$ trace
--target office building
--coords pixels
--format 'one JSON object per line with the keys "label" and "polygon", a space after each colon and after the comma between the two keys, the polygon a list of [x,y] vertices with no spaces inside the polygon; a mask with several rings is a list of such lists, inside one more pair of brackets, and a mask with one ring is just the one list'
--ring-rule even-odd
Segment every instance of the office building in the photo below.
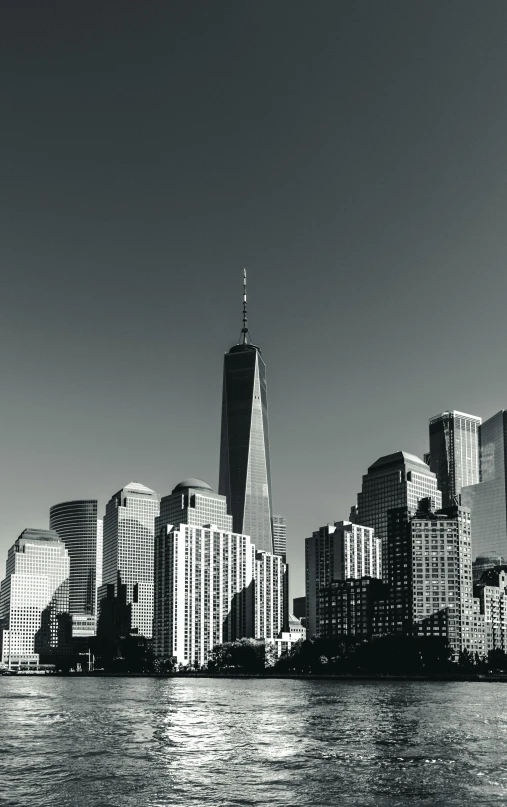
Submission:
{"label": "office building", "polygon": [[1,585],[0,592],[1,660],[7,667],[37,666],[41,655],[45,656],[58,651],[68,651],[70,642],[69,591],[70,562],[68,550],[56,532],[51,530],[25,529],[9,550],[6,567],[6,576]]}
{"label": "office building", "polygon": [[56,504],[50,508],[49,521],[50,529],[55,530],[67,548],[70,562],[69,595],[69,608],[72,619],[74,637],[95,635],[96,625],[97,557],[98,520],[97,515],[97,500],[74,500]]}
{"label": "office building", "polygon": [[107,596],[107,586],[113,586],[116,594],[118,585],[126,585],[126,602],[131,605],[131,630],[148,639],[152,638],[154,568],[153,564],[155,520],[159,513],[159,497],[156,492],[137,482],[132,482],[111,498],[107,505],[103,525],[103,552],[102,585],[99,591],[99,600]]}
{"label": "office building", "polygon": [[255,609],[255,619],[254,624],[255,638],[264,639],[275,639],[284,628],[284,581],[285,565],[279,555],[263,552],[256,552],[254,567],[255,597],[254,603]]}
{"label": "office building", "polygon": [[382,565],[384,572],[384,580],[387,580],[387,510],[394,508],[405,507],[415,514],[420,500],[431,497],[433,509],[440,509],[442,501],[441,493],[437,488],[437,477],[420,458],[406,452],[400,451],[380,458],[368,468],[368,473],[363,476],[362,490],[358,495],[357,507],[354,516],[358,523],[372,528],[376,537],[382,540]]}
{"label": "office building", "polygon": [[507,479],[506,474],[507,464],[506,460],[507,444],[507,410],[502,410],[482,424],[480,430],[480,466],[481,482],[462,489],[462,504],[470,509],[473,527],[473,557],[495,555],[507,557]]}
{"label": "office building", "polygon": [[[97,543],[96,566],[96,603],[99,589],[102,585],[103,552],[103,519],[97,519]],[[98,614],[98,605],[96,604],[95,613]]]}
{"label": "office building", "polygon": [[462,650],[484,654],[484,619],[480,614],[479,601],[474,601],[472,583],[471,532],[470,512],[465,508],[458,506],[432,511],[430,499],[421,503],[421,508],[414,514],[407,508],[396,508],[388,511],[388,556],[387,581],[389,585],[392,607],[391,632],[417,636],[437,636],[448,640],[455,661]]}
{"label": "office building", "polygon": [[232,516],[227,513],[227,502],[226,497],[215,493],[207,483],[199,479],[191,478],[177,484],[171,494],[162,498],[160,505],[160,514],[157,521],[157,532],[160,526],[170,524],[176,528],[183,524],[191,526],[201,526],[212,524],[227,532],[232,532]]}
{"label": "office building", "polygon": [[239,344],[232,347],[224,357],[223,390],[220,454],[219,493],[227,498],[227,512],[233,515],[233,532],[249,535],[258,551],[273,552],[272,519],[272,505],[266,376],[266,369],[259,347],[251,343],[246,320],[246,282],[245,278],[243,324]]}
{"label": "office building", "polygon": [[332,636],[361,641],[384,635],[390,632],[390,610],[389,587],[379,579],[368,577],[358,579],[336,580],[319,590],[319,614],[318,633],[322,636]]}
{"label": "office building", "polygon": [[177,663],[186,666],[204,666],[214,646],[236,639],[254,637],[254,579],[255,549],[248,536],[236,534],[213,527],[200,527],[181,524],[178,528],[167,525],[160,526],[155,538],[154,646],[155,655],[162,658],[176,657]]}
{"label": "office building", "polygon": [[442,412],[429,420],[429,441],[430,445],[429,460],[430,470],[436,474],[438,487],[442,494],[442,507],[448,507],[459,503],[459,496],[463,487],[477,484],[480,480],[479,457],[479,433],[481,422],[481,418],[454,410]]}
{"label": "office building", "polygon": [[272,520],[273,544],[274,548],[273,550],[274,554],[281,556],[284,563],[286,563],[287,545],[287,529],[285,516],[273,515]]}

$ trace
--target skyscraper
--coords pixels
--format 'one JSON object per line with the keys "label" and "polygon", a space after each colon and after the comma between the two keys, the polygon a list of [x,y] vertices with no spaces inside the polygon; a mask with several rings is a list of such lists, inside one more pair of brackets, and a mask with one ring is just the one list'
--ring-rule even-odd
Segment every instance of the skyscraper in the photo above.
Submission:
{"label": "skyscraper", "polygon": [[462,489],[462,504],[470,509],[472,521],[472,547],[474,559],[479,556],[498,555],[507,558],[507,410],[501,410],[482,424],[480,430],[480,460],[481,482]]}
{"label": "skyscraper", "polygon": [[49,523],[50,529],[55,530],[65,545],[68,551],[70,562],[69,595],[70,613],[74,616],[95,615],[96,609],[96,574],[97,552],[97,500],[75,500],[54,505],[50,508]]}
{"label": "skyscraper", "polygon": [[386,580],[387,566],[387,511],[392,508],[407,507],[414,514],[421,500],[430,497],[435,509],[440,509],[442,498],[437,486],[437,477],[420,458],[406,452],[400,451],[380,458],[368,468],[368,473],[363,476],[362,490],[358,495],[358,502],[355,517],[358,523],[373,528],[376,536],[382,540],[382,557],[383,579]]}
{"label": "skyscraper", "polygon": [[9,550],[6,567],[6,576],[0,588],[1,661],[10,667],[35,666],[39,663],[39,656],[61,648],[63,631],[65,640],[70,639],[65,628],[65,618],[69,619],[69,584],[70,564],[68,551],[56,532],[51,530],[25,529]]}
{"label": "skyscraper", "polygon": [[462,487],[477,484],[479,480],[479,431],[481,423],[481,418],[454,410],[442,412],[429,420],[429,442],[430,446],[429,459],[430,470],[436,474],[438,487],[442,494],[442,503],[445,508],[456,504]]}
{"label": "skyscraper", "polygon": [[243,320],[240,343],[232,347],[224,357],[222,413],[219,484],[219,494],[226,496],[228,512],[232,514],[234,533],[249,535],[258,551],[273,552],[273,543],[271,517],[272,511],[266,370],[260,348],[250,342],[246,310],[246,271],[244,275]]}
{"label": "skyscraper", "polygon": [[285,517],[277,515],[272,515],[272,524],[274,553],[281,556],[284,562],[286,562],[287,544],[287,526]]}
{"label": "skyscraper", "polygon": [[206,482],[195,478],[191,478],[181,482],[174,487],[171,494],[162,498],[160,505],[160,514],[157,520],[156,529],[157,533],[161,527],[170,524],[176,528],[183,524],[194,526],[202,526],[212,524],[223,530],[232,532],[232,516],[227,513],[227,502],[225,496],[216,494]]}
{"label": "skyscraper", "polygon": [[284,581],[285,565],[279,555],[256,551],[254,567],[255,589],[255,638],[275,639],[284,628]]}
{"label": "skyscraper", "polygon": [[126,585],[126,605],[131,604],[132,620],[131,629],[146,638],[152,638],[153,609],[154,555],[154,541],[155,519],[159,514],[159,497],[156,492],[137,482],[132,482],[111,498],[107,505],[103,525],[103,561],[102,584],[99,594],[99,600],[107,596],[107,586],[114,586],[116,594],[119,585]]}
{"label": "skyscraper", "polygon": [[155,539],[154,642],[154,653],[160,657],[175,657],[180,664],[201,666],[207,663],[210,653],[217,644],[242,638],[253,637],[255,632],[254,615],[254,579],[255,549],[248,536],[236,534],[216,528],[181,524],[177,529],[170,524],[159,527]]}
{"label": "skyscraper", "polygon": [[430,501],[425,499],[415,514],[406,507],[390,509],[388,513],[388,547],[387,576],[392,606],[391,632],[417,636],[436,636],[448,641],[456,661],[461,649],[484,655],[484,618],[481,614],[479,601],[473,598],[471,550],[471,523],[469,510],[459,506],[432,511]]}

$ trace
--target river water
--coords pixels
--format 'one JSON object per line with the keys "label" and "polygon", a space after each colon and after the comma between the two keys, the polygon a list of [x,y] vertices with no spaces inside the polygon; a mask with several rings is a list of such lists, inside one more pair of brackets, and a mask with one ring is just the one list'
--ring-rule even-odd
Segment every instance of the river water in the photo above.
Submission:
{"label": "river water", "polygon": [[506,684],[435,682],[384,682],[234,679],[65,678],[0,677],[0,804],[63,807],[149,807],[263,805],[386,807],[507,804],[507,688]]}

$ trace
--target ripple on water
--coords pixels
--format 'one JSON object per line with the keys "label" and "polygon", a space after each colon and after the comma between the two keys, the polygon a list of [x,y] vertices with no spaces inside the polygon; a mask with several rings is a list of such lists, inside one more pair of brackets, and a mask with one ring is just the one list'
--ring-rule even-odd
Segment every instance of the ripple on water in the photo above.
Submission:
{"label": "ripple on water", "polygon": [[507,778],[504,761],[507,755],[507,720],[498,706],[507,691],[503,685],[406,682],[279,681],[190,679],[26,679],[3,678],[0,682],[0,780],[13,805],[68,807],[166,807],[264,805],[327,807],[406,807],[407,803],[435,807],[462,807],[467,804],[495,805],[507,802]]}

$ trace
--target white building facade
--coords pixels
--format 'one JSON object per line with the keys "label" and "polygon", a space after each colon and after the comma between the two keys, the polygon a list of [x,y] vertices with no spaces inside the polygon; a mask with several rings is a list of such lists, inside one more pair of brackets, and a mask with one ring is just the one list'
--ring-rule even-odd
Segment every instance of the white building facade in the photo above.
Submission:
{"label": "white building facade", "polygon": [[127,604],[132,604],[132,631],[148,639],[152,639],[153,621],[154,574],[154,545],[155,519],[159,515],[160,501],[156,492],[137,482],[132,482],[111,498],[107,505],[103,525],[103,549],[102,582],[99,592],[99,600],[105,597],[108,584],[115,586],[115,593],[119,582],[127,586]]}
{"label": "white building facade", "polygon": [[283,629],[283,600],[285,565],[279,555],[263,552],[257,552],[255,556],[254,572],[255,592],[255,639],[275,639]]}
{"label": "white building facade", "polygon": [[223,531],[212,525],[200,527],[181,524],[178,530],[170,525],[161,528],[155,539],[154,648],[155,655],[162,658],[175,658],[178,664],[185,666],[202,666],[206,664],[210,653],[216,645],[242,638],[254,637],[254,576],[255,550],[248,536]]}
{"label": "white building facade", "polygon": [[1,663],[11,668],[38,665],[40,653],[50,653],[58,648],[61,637],[61,619],[69,618],[69,589],[70,561],[68,551],[56,532],[52,530],[26,529],[9,550],[6,567],[6,576],[0,586]]}

